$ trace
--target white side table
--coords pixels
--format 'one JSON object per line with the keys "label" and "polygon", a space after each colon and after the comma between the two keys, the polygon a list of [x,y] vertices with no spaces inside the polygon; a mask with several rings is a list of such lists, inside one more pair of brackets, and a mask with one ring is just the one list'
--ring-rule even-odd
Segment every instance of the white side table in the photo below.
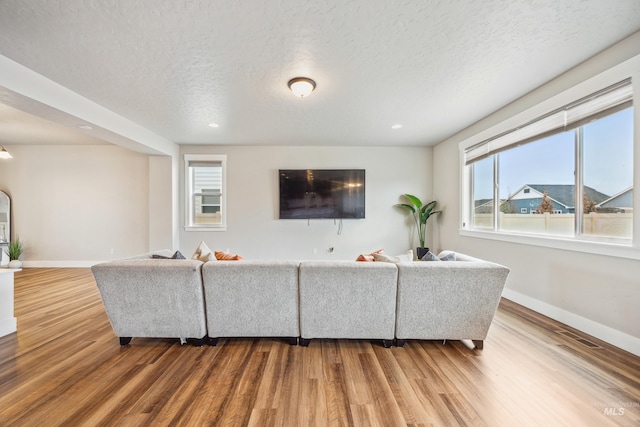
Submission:
{"label": "white side table", "polygon": [[0,336],[4,336],[17,331],[17,320],[14,314],[14,273],[22,269],[16,269],[0,268]]}

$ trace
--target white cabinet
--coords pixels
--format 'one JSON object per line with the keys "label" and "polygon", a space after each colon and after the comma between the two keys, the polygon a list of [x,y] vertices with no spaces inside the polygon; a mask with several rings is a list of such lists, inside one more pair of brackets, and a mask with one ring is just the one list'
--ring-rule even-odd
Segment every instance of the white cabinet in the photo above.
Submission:
{"label": "white cabinet", "polygon": [[0,337],[17,331],[17,320],[14,314],[14,273],[21,270],[0,268]]}

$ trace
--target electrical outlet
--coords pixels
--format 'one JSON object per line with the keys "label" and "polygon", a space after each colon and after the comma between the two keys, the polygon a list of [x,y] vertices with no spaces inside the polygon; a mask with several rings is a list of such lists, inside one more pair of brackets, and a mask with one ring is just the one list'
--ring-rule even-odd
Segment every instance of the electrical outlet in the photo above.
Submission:
{"label": "electrical outlet", "polygon": [[317,248],[313,248],[312,251],[313,254],[317,254],[318,252]]}
{"label": "electrical outlet", "polygon": [[111,255],[115,254],[115,249],[113,248],[110,249],[110,254],[113,254]]}

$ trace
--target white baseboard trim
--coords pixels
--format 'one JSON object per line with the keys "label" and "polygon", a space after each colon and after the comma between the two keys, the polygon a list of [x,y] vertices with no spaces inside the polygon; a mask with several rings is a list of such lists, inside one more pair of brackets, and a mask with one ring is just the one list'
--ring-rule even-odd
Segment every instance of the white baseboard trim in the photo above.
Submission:
{"label": "white baseboard trim", "polygon": [[45,261],[37,261],[23,261],[23,268],[88,268],[96,264],[101,263],[106,261],[79,261],[67,260]]}
{"label": "white baseboard trim", "polygon": [[577,329],[583,332],[640,357],[640,338],[633,336],[573,313],[513,290],[505,288],[502,295],[504,298],[531,309],[548,317]]}
{"label": "white baseboard trim", "polygon": [[13,333],[17,331],[17,318],[15,317],[9,317],[11,318],[7,318],[0,320],[0,337],[3,336]]}

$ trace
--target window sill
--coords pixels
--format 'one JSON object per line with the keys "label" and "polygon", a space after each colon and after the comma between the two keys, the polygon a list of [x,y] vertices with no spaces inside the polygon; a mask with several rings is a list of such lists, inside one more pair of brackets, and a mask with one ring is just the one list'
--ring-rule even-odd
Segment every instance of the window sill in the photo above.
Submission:
{"label": "window sill", "polygon": [[190,232],[194,231],[197,232],[223,232],[227,231],[227,227],[225,226],[185,226],[184,229],[185,231]]}
{"label": "window sill", "polygon": [[512,243],[545,247],[556,249],[573,251],[629,259],[640,260],[640,250],[630,244],[588,241],[569,238],[564,238],[556,236],[539,236],[476,230],[460,229],[458,233],[462,236],[507,242]]}

